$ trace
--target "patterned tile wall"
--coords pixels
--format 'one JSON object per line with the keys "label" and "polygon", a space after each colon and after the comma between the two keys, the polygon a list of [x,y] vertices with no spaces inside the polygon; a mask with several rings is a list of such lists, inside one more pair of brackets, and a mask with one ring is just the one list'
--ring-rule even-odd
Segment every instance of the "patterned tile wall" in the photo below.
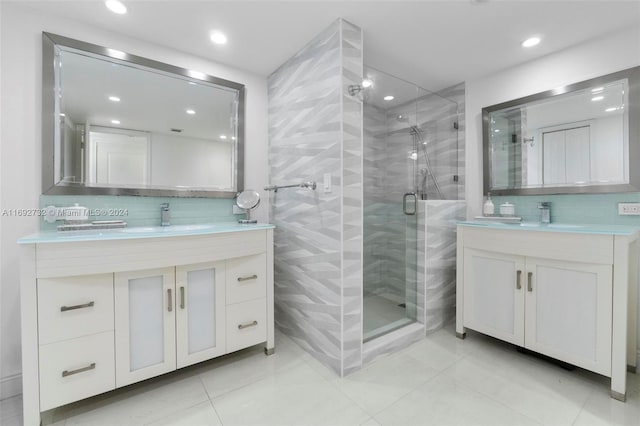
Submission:
{"label": "patterned tile wall", "polygon": [[437,330],[455,317],[456,253],[456,222],[465,219],[466,213],[466,202],[459,200],[428,200],[419,202],[419,242],[418,246],[419,260],[418,275],[420,282],[425,282],[424,293],[419,293],[419,301],[418,306],[424,306],[424,313],[419,310],[419,318],[423,318],[425,326],[427,332]]}
{"label": "patterned tile wall", "polygon": [[363,77],[363,50],[362,29],[342,20],[341,25],[342,47],[342,92],[343,96],[342,131],[342,181],[343,185],[342,202],[342,267],[343,273],[342,316],[342,375],[348,374],[360,368],[362,364],[362,354],[363,258],[363,106],[359,99],[348,94],[348,86],[361,84]]}
{"label": "patterned tile wall", "polygon": [[359,368],[361,364],[361,326],[362,154],[362,115],[360,103],[345,96],[347,85],[360,83],[362,76],[362,42],[360,29],[339,19],[314,39],[270,76],[268,80],[269,99],[270,183],[280,185],[310,180],[322,183],[324,174],[331,174],[332,192],[324,193],[320,187],[315,191],[293,188],[271,193],[271,220],[277,227],[274,237],[275,253],[275,313],[278,327],[294,339],[309,352],[340,374]]}

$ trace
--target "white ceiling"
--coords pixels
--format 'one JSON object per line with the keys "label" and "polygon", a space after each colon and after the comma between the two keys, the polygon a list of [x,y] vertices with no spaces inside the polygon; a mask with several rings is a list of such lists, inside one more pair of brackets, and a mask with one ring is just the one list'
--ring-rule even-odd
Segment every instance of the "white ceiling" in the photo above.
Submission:
{"label": "white ceiling", "polygon": [[[364,32],[364,59],[366,64],[415,83],[432,91],[477,78],[628,27],[640,27],[640,0],[572,1],[502,0],[390,1],[310,1],[300,0],[278,1],[217,1],[123,0],[130,11],[125,15],[116,15],[106,9],[102,1],[89,0],[68,1],[20,1],[46,14],[57,15],[176,49],[267,76],[332,22],[341,17],[361,27]],[[208,36],[212,29],[222,30],[228,35],[229,43],[223,46],[212,45]],[[519,44],[533,33],[544,38],[539,46],[525,50]]]}

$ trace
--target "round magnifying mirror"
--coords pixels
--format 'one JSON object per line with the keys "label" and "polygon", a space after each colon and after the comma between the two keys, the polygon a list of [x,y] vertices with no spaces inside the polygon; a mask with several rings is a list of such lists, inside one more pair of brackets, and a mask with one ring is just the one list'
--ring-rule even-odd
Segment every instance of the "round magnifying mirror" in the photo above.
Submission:
{"label": "round magnifying mirror", "polygon": [[255,209],[260,203],[260,196],[258,192],[254,190],[245,190],[239,194],[236,198],[236,204],[238,207],[246,210],[246,219],[238,221],[241,223],[245,224],[249,223],[257,223],[257,220],[250,220],[250,214],[251,210]]}

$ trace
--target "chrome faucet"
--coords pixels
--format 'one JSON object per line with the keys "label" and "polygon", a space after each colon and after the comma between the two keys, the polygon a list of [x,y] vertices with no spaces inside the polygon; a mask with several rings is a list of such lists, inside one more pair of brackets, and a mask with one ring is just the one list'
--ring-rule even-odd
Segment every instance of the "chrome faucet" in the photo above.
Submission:
{"label": "chrome faucet", "polygon": [[538,209],[540,209],[540,223],[545,224],[549,224],[551,221],[551,202],[540,202],[538,205]]}
{"label": "chrome faucet", "polygon": [[169,203],[162,203],[161,206],[161,226],[170,226],[170,216]]}

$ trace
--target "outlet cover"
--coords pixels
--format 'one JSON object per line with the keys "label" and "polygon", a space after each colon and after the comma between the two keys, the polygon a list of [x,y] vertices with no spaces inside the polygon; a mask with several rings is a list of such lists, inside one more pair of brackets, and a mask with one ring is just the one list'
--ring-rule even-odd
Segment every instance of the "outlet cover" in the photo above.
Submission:
{"label": "outlet cover", "polygon": [[621,215],[640,215],[640,203],[618,203],[618,214]]}

